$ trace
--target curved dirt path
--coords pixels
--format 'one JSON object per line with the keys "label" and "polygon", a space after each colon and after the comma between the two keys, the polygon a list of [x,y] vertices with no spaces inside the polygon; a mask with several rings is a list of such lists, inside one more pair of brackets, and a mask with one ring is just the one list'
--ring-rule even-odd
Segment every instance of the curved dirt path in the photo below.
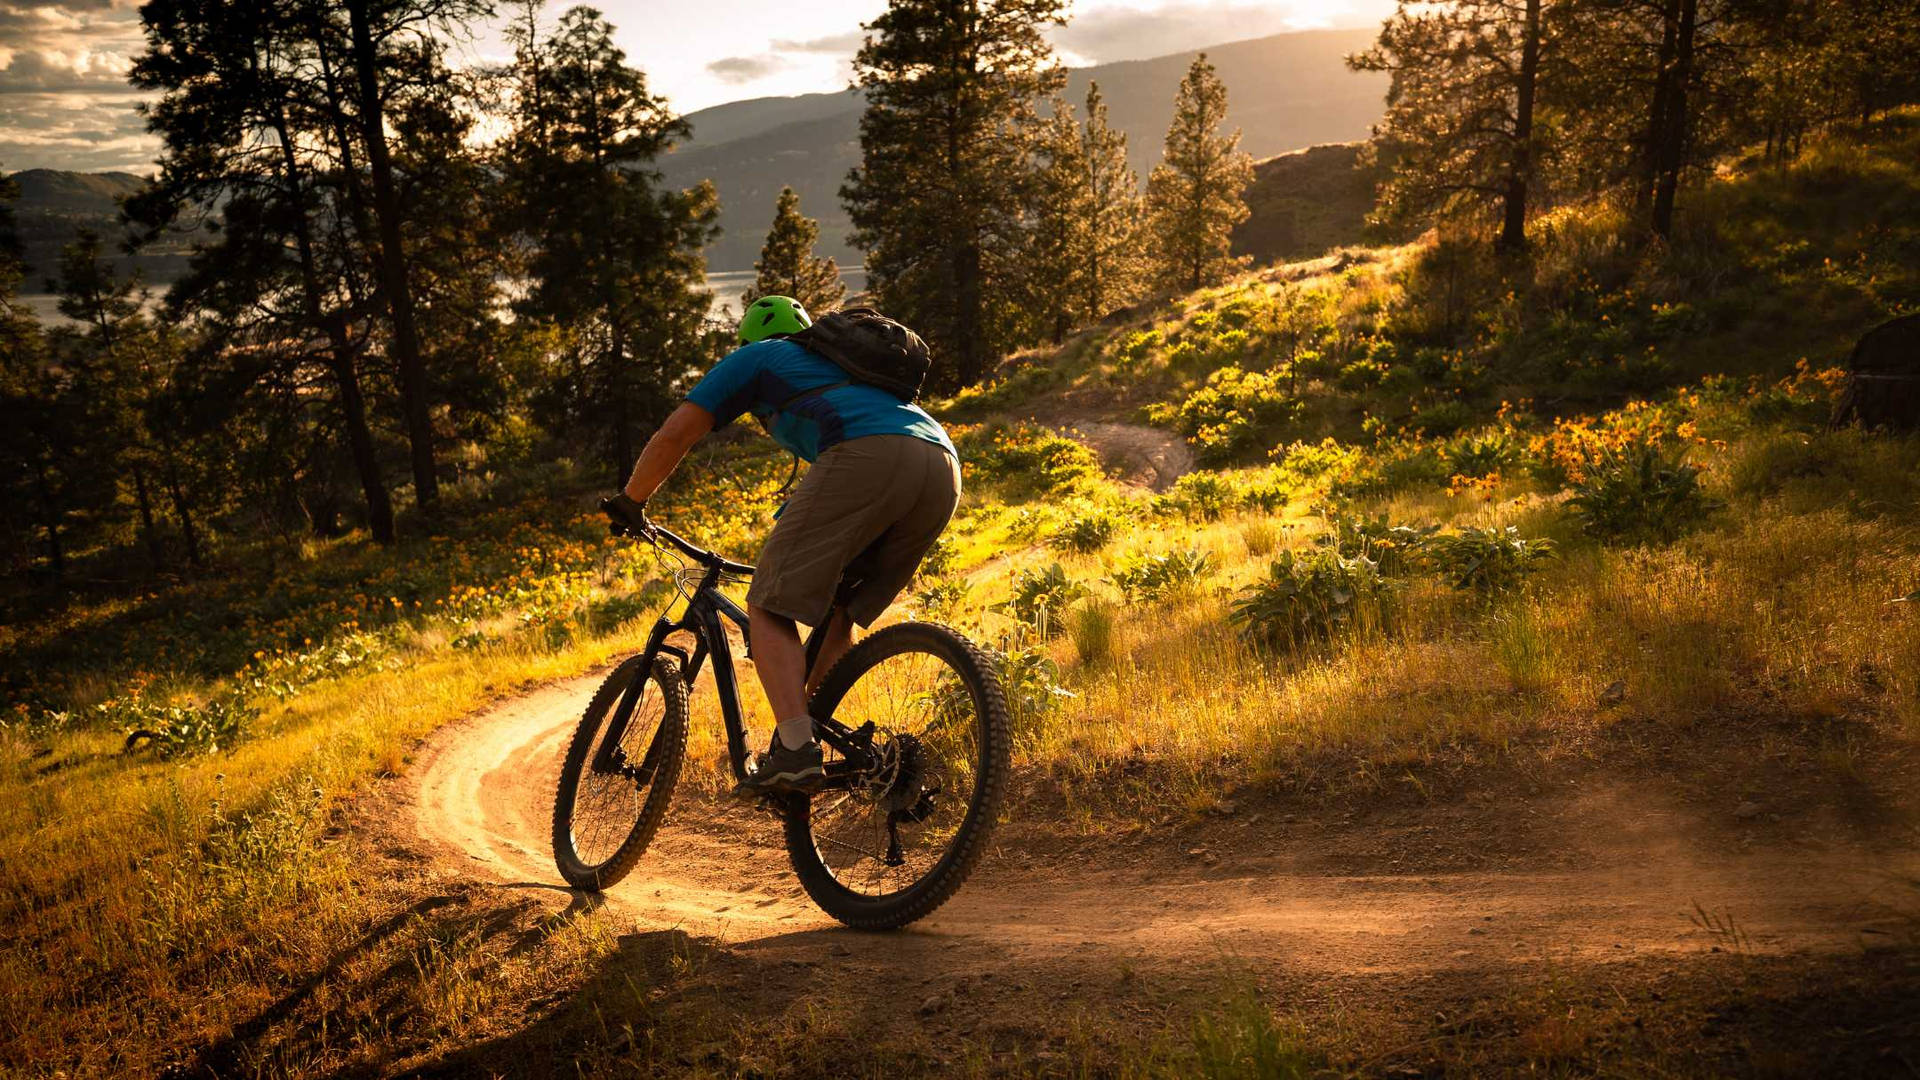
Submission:
{"label": "curved dirt path", "polygon": [[[1316,858],[1315,826],[1265,825],[1253,813],[1207,825],[1197,838],[1136,833],[1136,840],[1052,841],[1038,860],[1023,853],[1023,835],[1042,841],[1040,823],[1001,829],[994,849],[954,901],[903,934],[844,933],[808,902],[790,873],[772,818],[683,793],[637,872],[593,903],[643,929],[676,928],[767,959],[810,965],[912,960],[931,974],[1012,972],[1065,986],[1098,960],[1172,969],[1231,961],[1242,968],[1323,974],[1498,972],[1544,961],[1604,961],[1729,947],[1760,952],[1851,949],[1903,918],[1900,875],[1920,870],[1912,852],[1800,849],[1743,855],[1689,842],[1690,828],[1639,796],[1580,800],[1579,814],[1611,817],[1565,836],[1577,859],[1515,858],[1502,870],[1340,873]],[[410,777],[405,807],[440,876],[550,891],[554,910],[584,906],[557,883],[547,839],[552,791],[565,741],[600,675],[551,685],[442,730],[424,746]],[[1700,927],[1688,917],[1696,907],[1733,916],[1741,940]]]}
{"label": "curved dirt path", "polygon": [[1180,478],[1195,469],[1195,457],[1185,441],[1172,433],[1136,424],[1110,421],[1078,420],[1061,426],[1063,433],[1080,436],[1100,457],[1105,466],[1116,473],[1122,481],[1159,492],[1164,491]]}

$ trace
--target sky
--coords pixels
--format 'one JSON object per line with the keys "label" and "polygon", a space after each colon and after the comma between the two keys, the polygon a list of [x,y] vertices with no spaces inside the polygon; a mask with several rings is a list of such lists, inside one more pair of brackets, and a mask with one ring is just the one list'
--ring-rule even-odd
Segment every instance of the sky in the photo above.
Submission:
{"label": "sky", "polygon": [[[0,0],[0,169],[47,168],[149,172],[156,147],[135,110],[141,96],[125,85],[125,75],[142,46],[136,0]],[[885,0],[809,0],[802,4],[771,0],[604,0],[597,5],[615,26],[630,63],[647,71],[651,88],[683,113],[738,99],[844,89],[849,83],[851,58],[861,41],[860,25],[884,9]],[[1077,0],[1071,22],[1051,35],[1062,60],[1073,65],[1142,58],[1291,30],[1371,25],[1391,12],[1390,0]],[[482,26],[458,51],[467,64],[503,59],[507,54],[496,27]],[[571,4],[550,2],[545,15],[553,20]]]}

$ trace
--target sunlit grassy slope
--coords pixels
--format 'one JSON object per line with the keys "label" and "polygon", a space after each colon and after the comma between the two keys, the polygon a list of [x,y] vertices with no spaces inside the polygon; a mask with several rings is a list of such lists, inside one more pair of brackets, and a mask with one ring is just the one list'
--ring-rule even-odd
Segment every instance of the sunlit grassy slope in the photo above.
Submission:
{"label": "sunlit grassy slope", "polygon": [[[1792,720],[1830,748],[1837,769],[1862,742],[1920,735],[1920,569],[1920,440],[1825,427],[1839,361],[1859,331],[1920,301],[1920,117],[1899,113],[1871,131],[1836,134],[1786,165],[1741,164],[1691,196],[1688,231],[1669,248],[1647,248],[1606,208],[1561,211],[1540,224],[1532,261],[1502,267],[1457,238],[1345,253],[1144,308],[1007,365],[999,381],[942,405],[968,464],[963,508],[899,615],[943,619],[998,647],[1016,706],[1016,760],[1027,779],[1054,784],[1093,827],[1171,802],[1200,812],[1248,785],[1308,792],[1417,784],[1430,763],[1463,768],[1520,754],[1588,753],[1624,724],[1713,745],[1715,727]],[[583,483],[559,495],[508,499],[473,490],[462,531],[379,552],[357,538],[237,556],[229,577],[114,599],[4,631],[10,712],[0,736],[1,1066],[141,1073],[251,1014],[328,960],[329,942],[368,917],[368,886],[327,833],[330,808],[369,777],[405,771],[410,747],[429,730],[527,682],[587,669],[635,643],[670,591],[647,553],[603,538]],[[766,450],[736,443],[691,464],[660,509],[674,526],[750,557],[785,465]],[[323,1062],[275,1062],[276,1072],[331,1069],[398,1036],[456,1037],[463,1017],[487,1006],[444,942],[405,941],[397,996]],[[1074,419],[1153,424],[1190,441],[1204,467],[1159,493],[1116,482],[1072,430]],[[710,692],[696,697],[696,763],[719,759]],[[132,727],[159,733],[144,751],[123,749]],[[689,792],[718,785],[717,769],[693,768]]]}

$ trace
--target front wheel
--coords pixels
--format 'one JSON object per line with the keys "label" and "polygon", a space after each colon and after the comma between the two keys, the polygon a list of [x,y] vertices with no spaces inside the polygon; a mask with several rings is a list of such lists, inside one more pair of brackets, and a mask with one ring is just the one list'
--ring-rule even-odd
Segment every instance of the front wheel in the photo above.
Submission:
{"label": "front wheel", "polygon": [[[688,691],[677,663],[668,657],[657,657],[649,676],[641,670],[643,658],[635,655],[615,668],[590,700],[564,759],[555,801],[552,836],[556,864],[563,878],[575,888],[599,890],[618,882],[635,866],[664,819],[685,755],[688,726]],[[633,695],[631,714],[611,753],[597,761],[615,714],[630,691]]]}
{"label": "front wheel", "polygon": [[790,856],[803,888],[821,908],[844,924],[863,929],[897,929],[927,915],[957,892],[984,850],[1008,785],[1011,733],[1004,693],[992,664],[981,650],[950,628],[926,623],[903,623],[878,631],[855,646],[830,671],[810,702],[813,716],[830,716],[851,728],[874,724],[874,766],[847,789],[833,789],[789,802],[784,830]]}

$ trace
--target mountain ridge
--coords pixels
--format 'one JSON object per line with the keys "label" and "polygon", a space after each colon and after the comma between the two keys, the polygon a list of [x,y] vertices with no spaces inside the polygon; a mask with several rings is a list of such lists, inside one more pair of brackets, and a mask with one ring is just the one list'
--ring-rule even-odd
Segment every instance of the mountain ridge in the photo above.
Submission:
{"label": "mountain ridge", "polygon": [[[1129,159],[1143,181],[1159,158],[1179,81],[1197,54],[1206,53],[1229,90],[1229,127],[1241,128],[1243,149],[1260,159],[1313,146],[1365,139],[1384,109],[1387,76],[1348,71],[1344,57],[1373,43],[1375,29],[1332,29],[1282,33],[1147,58],[1069,69],[1065,99],[1079,108],[1092,80],[1100,83],[1112,124],[1128,134]],[[712,178],[720,192],[723,234],[709,249],[709,266],[716,271],[748,270],[756,258],[780,188],[791,184],[801,196],[801,210],[821,223],[820,251],[842,262],[858,261],[859,253],[846,241],[853,227],[838,199],[838,189],[859,159],[858,130],[864,99],[856,89],[795,97],[751,99],[687,113],[693,136],[656,164],[667,183],[682,188]]]}

